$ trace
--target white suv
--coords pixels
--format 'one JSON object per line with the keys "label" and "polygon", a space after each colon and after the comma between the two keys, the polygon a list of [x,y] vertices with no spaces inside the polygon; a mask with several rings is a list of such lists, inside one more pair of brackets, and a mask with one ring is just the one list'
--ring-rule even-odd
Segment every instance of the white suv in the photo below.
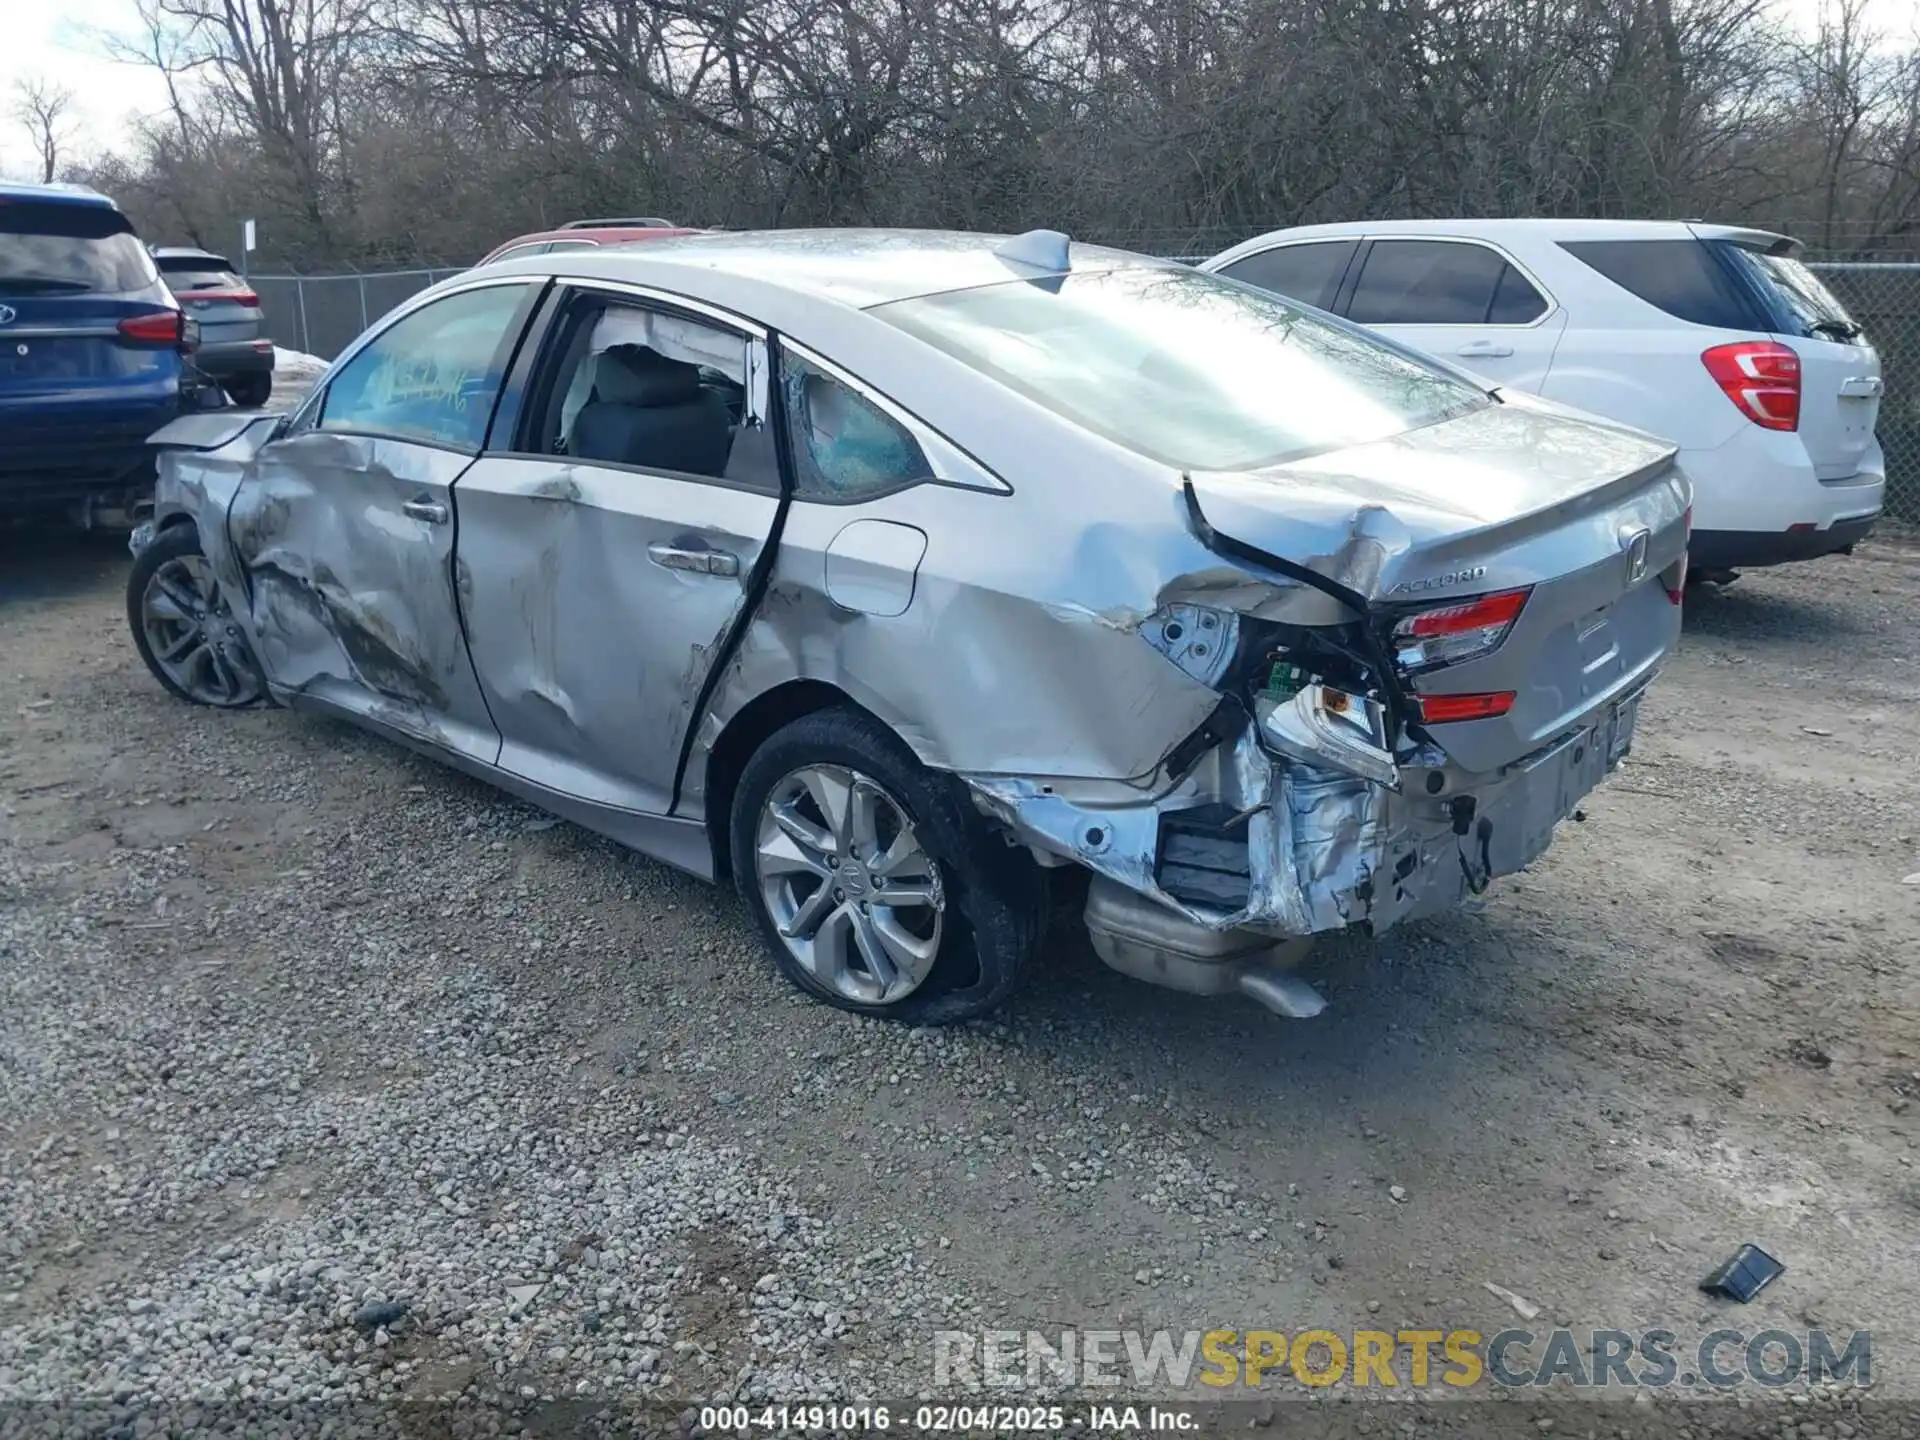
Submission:
{"label": "white suv", "polygon": [[1483,377],[1655,433],[1678,444],[1696,496],[1690,557],[1703,578],[1726,578],[1733,567],[1765,565],[1845,551],[1871,531],[1883,507],[1884,459],[1873,433],[1883,386],[1878,357],[1840,303],[1798,258],[1799,243],[1775,234],[1702,223],[1517,219],[1358,223],[1302,227],[1261,235],[1205,261],[1202,267],[1348,318]]}

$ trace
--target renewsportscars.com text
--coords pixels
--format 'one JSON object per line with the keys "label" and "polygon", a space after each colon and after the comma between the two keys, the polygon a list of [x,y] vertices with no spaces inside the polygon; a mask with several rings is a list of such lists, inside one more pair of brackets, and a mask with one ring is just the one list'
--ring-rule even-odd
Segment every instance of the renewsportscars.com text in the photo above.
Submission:
{"label": "renewsportscars.com text", "polygon": [[1748,1384],[1774,1389],[1802,1382],[1872,1385],[1872,1332],[1715,1329],[1689,1346],[1671,1330],[1555,1329],[1538,1331],[1514,1328],[1491,1334],[1463,1329],[1244,1331],[939,1331],[934,1334],[932,1377],[934,1386],[993,1391],[1075,1386],[1145,1392],[1259,1387],[1283,1376],[1313,1388],[1347,1384],[1358,1388],[1491,1387],[1731,1388]]}

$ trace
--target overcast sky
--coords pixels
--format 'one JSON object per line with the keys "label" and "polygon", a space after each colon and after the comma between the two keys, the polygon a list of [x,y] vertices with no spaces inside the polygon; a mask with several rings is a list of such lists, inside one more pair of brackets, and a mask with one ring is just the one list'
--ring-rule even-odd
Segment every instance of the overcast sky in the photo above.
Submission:
{"label": "overcast sky", "polygon": [[[111,59],[105,37],[117,34],[137,38],[139,27],[135,0],[7,0],[6,40],[0,47],[0,177],[37,180],[35,152],[24,129],[13,117],[17,81],[37,75],[75,94],[69,149],[75,156],[87,156],[123,144],[133,118],[160,113],[165,107],[165,87],[152,69]],[[1920,0],[1872,0],[1874,23],[1884,29],[1911,32],[1920,13]],[[1778,0],[1799,22],[1811,25],[1822,0]]]}

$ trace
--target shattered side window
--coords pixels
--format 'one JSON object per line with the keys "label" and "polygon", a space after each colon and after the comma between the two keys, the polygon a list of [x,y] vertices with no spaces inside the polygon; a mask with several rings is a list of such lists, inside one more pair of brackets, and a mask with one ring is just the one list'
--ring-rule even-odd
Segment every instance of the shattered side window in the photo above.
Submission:
{"label": "shattered side window", "polygon": [[795,499],[836,502],[861,499],[933,477],[934,473],[914,436],[884,411],[847,385],[796,356],[786,356],[782,368],[791,449],[795,461]]}
{"label": "shattered side window", "polygon": [[347,362],[330,380],[317,427],[323,430],[392,436],[477,451],[484,441],[493,406],[502,385],[510,330],[527,288],[521,285],[501,285],[460,292],[422,307],[392,325]]}

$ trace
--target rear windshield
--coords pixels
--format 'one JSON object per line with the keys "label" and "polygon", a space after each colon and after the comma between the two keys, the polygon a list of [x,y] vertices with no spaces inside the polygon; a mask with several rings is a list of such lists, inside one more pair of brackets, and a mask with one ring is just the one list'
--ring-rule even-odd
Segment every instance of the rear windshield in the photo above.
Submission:
{"label": "rear windshield", "polygon": [[172,259],[162,258],[158,264],[164,279],[173,291],[236,289],[241,288],[243,283],[236,274],[209,261],[176,258]]}
{"label": "rear windshield", "polygon": [[1727,250],[1769,296],[1778,315],[1774,323],[1784,334],[1833,340],[1853,340],[1861,336],[1861,328],[1850,316],[1843,305],[1808,266],[1799,260],[1735,245]]}
{"label": "rear windshield", "polygon": [[150,285],[155,273],[150,257],[120,213],[95,205],[0,201],[0,292],[15,294],[81,292],[125,293]]}
{"label": "rear windshield", "polygon": [[1060,281],[1007,283],[892,302],[870,311],[1082,427],[1141,454],[1181,469],[1240,470],[1401,434],[1491,403],[1480,389],[1356,333],[1314,317],[1282,298],[1200,271],[1132,268],[1071,275]]}

